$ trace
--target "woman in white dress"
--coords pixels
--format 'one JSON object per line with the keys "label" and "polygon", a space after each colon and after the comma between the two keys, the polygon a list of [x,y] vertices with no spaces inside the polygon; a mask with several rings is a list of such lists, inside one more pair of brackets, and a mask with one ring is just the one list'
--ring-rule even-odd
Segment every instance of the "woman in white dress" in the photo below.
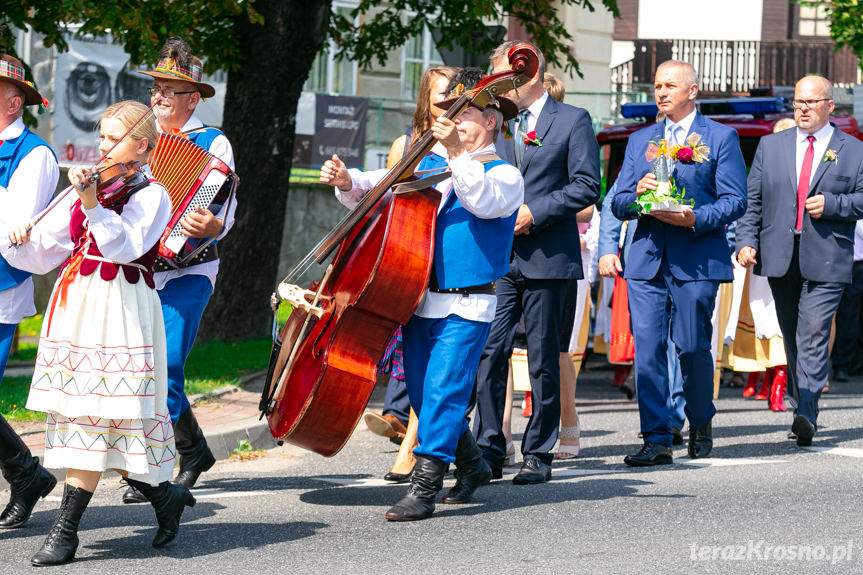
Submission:
{"label": "woman in white dress", "polygon": [[174,435],[167,406],[167,377],[165,335],[160,302],[152,279],[152,266],[157,256],[158,241],[171,216],[171,203],[165,188],[147,176],[146,162],[158,134],[150,116],[124,138],[126,131],[148,111],[141,103],[126,101],[109,106],[100,120],[99,152],[109,157],[100,165],[137,162],[144,168],[133,170],[112,185],[96,187],[82,168],[69,169],[69,178],[78,193],[71,193],[28,233],[25,225],[9,234],[16,246],[4,254],[11,264],[34,273],[45,273],[63,263],[45,314],[27,408],[47,412],[44,466],[66,469],[65,487],[60,511],[41,549],[31,559],[33,565],[55,565],[73,560],[78,546],[77,527],[104,470],[115,469],[154,505],[159,528],[152,545],[159,548],[175,538],[183,508],[196,502],[187,489],[169,482],[175,461]]}

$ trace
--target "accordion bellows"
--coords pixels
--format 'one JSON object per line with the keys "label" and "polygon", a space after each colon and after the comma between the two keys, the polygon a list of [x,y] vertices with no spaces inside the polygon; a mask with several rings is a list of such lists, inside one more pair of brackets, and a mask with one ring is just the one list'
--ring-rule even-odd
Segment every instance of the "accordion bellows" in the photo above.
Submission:
{"label": "accordion bellows", "polygon": [[202,248],[211,243],[211,239],[190,238],[182,233],[181,219],[199,207],[218,213],[238,183],[238,178],[226,163],[187,139],[162,132],[150,157],[150,166],[153,177],[167,189],[172,203],[172,217],[160,241],[159,254],[171,263],[180,266],[191,259]]}

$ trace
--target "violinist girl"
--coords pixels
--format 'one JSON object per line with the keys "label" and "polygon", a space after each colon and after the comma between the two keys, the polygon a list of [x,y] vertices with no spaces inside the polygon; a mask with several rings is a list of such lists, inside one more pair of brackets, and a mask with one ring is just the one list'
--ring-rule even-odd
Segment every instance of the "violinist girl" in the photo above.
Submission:
{"label": "violinist girl", "polygon": [[[145,105],[127,100],[110,106],[100,119],[99,151],[104,158],[99,167],[117,165],[123,176],[113,182],[81,168],[70,169],[69,178],[77,193],[71,193],[28,232],[26,225],[9,234],[14,246],[3,254],[14,266],[42,274],[63,263],[45,314],[27,408],[47,412],[44,466],[66,469],[65,487],[60,511],[41,549],[31,558],[32,565],[53,565],[72,561],[78,546],[77,527],[103,472],[113,468],[148,498],[155,509],[159,528],[152,545],[159,548],[175,538],[183,508],[196,502],[186,488],[168,482],[175,462],[174,435],[166,403],[167,385],[165,333],[160,301],[154,287],[152,266],[156,259],[159,240],[171,217],[171,202],[164,187],[147,177],[146,161],[157,137],[156,126]],[[130,131],[137,120],[148,116]]]}

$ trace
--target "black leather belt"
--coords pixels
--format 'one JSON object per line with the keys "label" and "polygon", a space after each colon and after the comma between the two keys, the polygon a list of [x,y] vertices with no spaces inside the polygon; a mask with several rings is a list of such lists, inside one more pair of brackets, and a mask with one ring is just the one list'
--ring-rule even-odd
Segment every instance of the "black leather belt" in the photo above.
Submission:
{"label": "black leather belt", "polygon": [[211,245],[206,248],[199,254],[181,266],[176,265],[176,263],[167,263],[161,256],[155,261],[154,268],[154,272],[161,272],[190,267],[196,265],[210,262],[219,259],[218,249],[217,245]]}
{"label": "black leather belt", "polygon": [[430,292],[441,293],[459,294],[465,297],[472,295],[496,295],[496,286],[495,282],[491,282],[484,284],[474,286],[454,288],[440,288],[437,284],[436,278],[433,274],[428,288]]}

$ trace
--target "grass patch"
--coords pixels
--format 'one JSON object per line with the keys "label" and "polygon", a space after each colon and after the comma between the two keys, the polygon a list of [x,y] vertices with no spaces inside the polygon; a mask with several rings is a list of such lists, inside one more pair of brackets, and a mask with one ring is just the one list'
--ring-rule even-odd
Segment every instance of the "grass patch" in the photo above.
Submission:
{"label": "grass patch", "polygon": [[44,420],[45,414],[41,412],[32,411],[28,410],[24,407],[28,397],[31,380],[29,377],[4,377],[0,389],[0,413],[8,420],[33,420],[35,421]]}
{"label": "grass patch", "polygon": [[193,348],[187,360],[185,369],[186,379],[186,393],[190,394],[206,392],[230,384],[239,384],[239,378],[247,374],[267,369],[271,347],[271,341],[268,337],[241,342],[231,342],[211,341]]}

